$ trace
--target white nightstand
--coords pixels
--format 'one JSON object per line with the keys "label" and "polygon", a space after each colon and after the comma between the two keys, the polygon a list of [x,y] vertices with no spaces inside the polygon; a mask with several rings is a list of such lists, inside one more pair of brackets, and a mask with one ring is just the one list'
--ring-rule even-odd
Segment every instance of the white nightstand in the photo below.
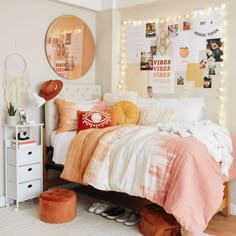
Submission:
{"label": "white nightstand", "polygon": [[[19,202],[38,197],[43,190],[43,157],[42,153],[43,147],[43,124],[28,124],[24,125],[5,125],[5,191],[6,199],[5,203],[7,207],[12,201],[16,201],[16,206],[15,210],[17,210]],[[33,144],[24,144],[20,146],[18,138],[18,133],[23,131],[27,132],[27,136],[32,140]]]}

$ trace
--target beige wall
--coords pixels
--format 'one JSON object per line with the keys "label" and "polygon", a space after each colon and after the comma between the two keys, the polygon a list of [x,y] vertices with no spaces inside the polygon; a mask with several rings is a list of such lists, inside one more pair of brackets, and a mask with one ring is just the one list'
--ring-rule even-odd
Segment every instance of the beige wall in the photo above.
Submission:
{"label": "beige wall", "polygon": [[[34,1],[32,0],[22,0],[18,1],[10,0],[0,1],[1,14],[0,15],[1,42],[0,47],[0,74],[3,75],[4,62],[7,55],[16,52],[23,55],[27,63],[32,90],[37,93],[38,92],[43,81],[54,79],[61,79],[63,83],[88,84],[95,84],[95,61],[89,72],[81,79],[73,81],[66,80],[56,75],[49,65],[45,56],[44,41],[47,30],[52,21],[59,16],[69,14],[78,16],[85,21],[95,36],[96,30],[96,13],[94,12],[47,0]],[[3,138],[4,134],[3,126],[6,121],[6,110],[2,99],[0,99],[0,147],[0,204],[1,202],[1,198],[4,194],[4,143]],[[42,121],[38,110],[36,110],[33,119]],[[0,86],[0,94],[3,94],[2,86]]]}

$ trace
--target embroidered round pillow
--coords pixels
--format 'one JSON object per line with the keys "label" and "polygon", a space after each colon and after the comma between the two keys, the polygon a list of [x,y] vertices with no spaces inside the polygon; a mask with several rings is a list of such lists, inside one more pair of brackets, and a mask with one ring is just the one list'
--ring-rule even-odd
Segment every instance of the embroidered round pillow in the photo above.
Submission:
{"label": "embroidered round pillow", "polygon": [[124,100],[123,100],[114,104],[111,109],[115,112],[116,116],[116,123],[117,125],[128,124],[137,124],[139,119],[139,110],[137,106],[132,102]]}

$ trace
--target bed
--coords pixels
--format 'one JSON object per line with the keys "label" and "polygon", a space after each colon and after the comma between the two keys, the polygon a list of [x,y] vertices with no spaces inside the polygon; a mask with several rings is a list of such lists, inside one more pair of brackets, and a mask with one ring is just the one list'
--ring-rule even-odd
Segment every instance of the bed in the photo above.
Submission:
{"label": "bed", "polygon": [[[136,125],[137,124],[128,124],[112,126],[101,129],[86,129],[80,132],[62,132],[56,135],[54,130],[58,127],[58,114],[55,105],[55,99],[60,98],[93,100],[101,97],[101,86],[84,85],[77,87],[70,85],[64,85],[62,92],[55,98],[47,102],[45,108],[45,141],[44,164],[48,165],[47,152],[54,145],[54,153],[57,145],[61,148],[58,153],[53,155],[53,163],[60,166],[63,170],[61,177],[66,180],[92,186],[103,191],[111,191],[124,192],[130,195],[142,197],[160,205],[168,212],[174,215],[178,221],[191,235],[196,236],[202,232],[213,215],[218,211],[222,210],[226,215],[230,214],[229,206],[230,180],[236,178],[235,150],[233,154],[233,162],[230,166],[228,176],[224,175],[223,161],[216,161],[209,157],[209,151],[204,144],[194,137],[184,137],[166,131],[170,129],[177,129],[178,127]],[[62,141],[64,147],[54,141],[58,135]],[[231,135],[234,148],[236,138]],[[212,127],[208,131],[216,127],[211,123]],[[206,127],[211,126],[205,122]]]}

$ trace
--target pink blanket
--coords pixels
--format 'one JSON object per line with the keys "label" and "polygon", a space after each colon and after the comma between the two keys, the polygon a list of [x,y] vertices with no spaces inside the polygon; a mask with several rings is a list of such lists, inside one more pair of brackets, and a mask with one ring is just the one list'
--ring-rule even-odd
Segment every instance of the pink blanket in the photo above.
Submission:
{"label": "pink blanket", "polygon": [[[205,146],[194,138],[182,138],[176,135],[158,132],[157,128],[153,127],[126,126],[119,129],[109,130],[109,132],[102,132],[100,136],[96,135],[96,130],[89,132],[89,136],[84,144],[79,146],[83,151],[90,148],[89,139],[98,144],[92,153],[91,157],[86,157],[87,166],[84,171],[83,176],[83,183],[91,185],[98,189],[109,191],[109,190],[125,192],[131,195],[143,197],[164,207],[166,211],[174,215],[180,224],[194,236],[199,236],[207,226],[209,221],[215,213],[221,204],[223,197],[224,183],[227,179],[221,174],[220,164],[214,161],[210,156]],[[82,182],[70,175],[71,168],[66,163],[64,170],[63,178],[76,182]],[[76,159],[82,159],[83,155],[74,154],[67,157],[71,160]],[[78,133],[76,139],[79,140],[79,136],[84,137],[83,131]],[[235,178],[232,170],[230,173],[230,179]],[[70,146],[77,146],[75,143]],[[74,151],[68,153],[77,153]]]}

